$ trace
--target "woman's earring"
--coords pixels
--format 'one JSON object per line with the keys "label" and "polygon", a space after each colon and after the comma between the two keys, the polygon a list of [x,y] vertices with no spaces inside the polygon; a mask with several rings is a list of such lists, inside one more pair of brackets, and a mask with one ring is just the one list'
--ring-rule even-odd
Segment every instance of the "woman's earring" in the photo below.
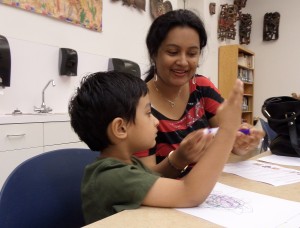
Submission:
{"label": "woman's earring", "polygon": [[195,86],[196,82],[196,78],[195,74],[192,78],[192,82]]}
{"label": "woman's earring", "polygon": [[155,73],[154,77],[154,81],[157,82],[158,78],[157,74]]}

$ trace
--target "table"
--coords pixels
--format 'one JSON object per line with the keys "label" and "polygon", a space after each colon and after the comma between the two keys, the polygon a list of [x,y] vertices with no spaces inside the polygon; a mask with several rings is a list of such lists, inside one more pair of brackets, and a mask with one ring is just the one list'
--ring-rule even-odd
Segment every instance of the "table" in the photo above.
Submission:
{"label": "table", "polygon": [[[141,206],[139,209],[131,210],[126,210],[86,226],[86,228],[107,227],[119,228],[124,227],[136,228],[140,227],[159,228],[161,227],[166,228],[170,227],[175,228],[179,227],[196,228],[204,228],[208,227],[210,228],[221,227],[206,220],[169,208],[158,208]],[[219,179],[219,182],[230,186],[258,193],[294,201],[300,202],[300,196],[299,191],[300,187],[300,183],[298,183],[280,186],[275,187],[271,185],[251,180],[232,174],[226,173],[222,173]],[[228,162],[235,162],[245,160],[245,157],[240,157],[232,154]],[[260,157],[265,156],[270,154],[270,152],[265,152],[250,158],[251,160],[255,160]],[[296,169],[300,170],[298,167]]]}

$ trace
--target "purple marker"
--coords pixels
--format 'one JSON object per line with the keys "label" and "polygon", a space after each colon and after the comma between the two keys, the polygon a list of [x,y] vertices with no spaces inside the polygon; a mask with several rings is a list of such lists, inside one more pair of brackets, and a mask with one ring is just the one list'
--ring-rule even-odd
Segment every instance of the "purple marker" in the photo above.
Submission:
{"label": "purple marker", "polygon": [[[217,132],[219,128],[218,127],[216,128],[208,128],[204,129],[204,134],[211,134],[215,135]],[[239,131],[246,135],[250,135],[250,129],[239,129]]]}
{"label": "purple marker", "polygon": [[238,130],[246,135],[250,135],[250,129],[240,129]]}

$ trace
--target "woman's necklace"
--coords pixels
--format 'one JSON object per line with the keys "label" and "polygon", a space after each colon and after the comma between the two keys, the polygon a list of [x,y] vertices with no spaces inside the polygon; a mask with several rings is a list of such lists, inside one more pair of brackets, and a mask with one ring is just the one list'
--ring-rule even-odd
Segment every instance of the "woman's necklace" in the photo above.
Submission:
{"label": "woman's necklace", "polygon": [[174,108],[176,104],[177,103],[175,103],[181,92],[181,87],[180,90],[178,92],[177,96],[175,97],[173,101],[166,98],[159,90],[157,86],[155,81],[153,81],[153,84],[156,90],[169,104],[171,108]]}

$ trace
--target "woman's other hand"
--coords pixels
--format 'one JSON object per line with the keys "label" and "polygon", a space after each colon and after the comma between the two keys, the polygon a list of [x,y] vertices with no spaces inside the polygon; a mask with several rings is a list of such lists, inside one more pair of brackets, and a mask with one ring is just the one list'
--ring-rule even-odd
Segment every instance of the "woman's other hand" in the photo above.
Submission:
{"label": "woman's other hand", "polygon": [[235,143],[233,149],[233,153],[237,154],[238,155],[244,155],[257,148],[260,143],[262,139],[265,135],[265,132],[261,130],[257,129],[253,126],[249,124],[245,123],[243,123],[240,128],[241,129],[250,129],[250,133],[251,134],[247,135],[239,131],[237,133]]}

